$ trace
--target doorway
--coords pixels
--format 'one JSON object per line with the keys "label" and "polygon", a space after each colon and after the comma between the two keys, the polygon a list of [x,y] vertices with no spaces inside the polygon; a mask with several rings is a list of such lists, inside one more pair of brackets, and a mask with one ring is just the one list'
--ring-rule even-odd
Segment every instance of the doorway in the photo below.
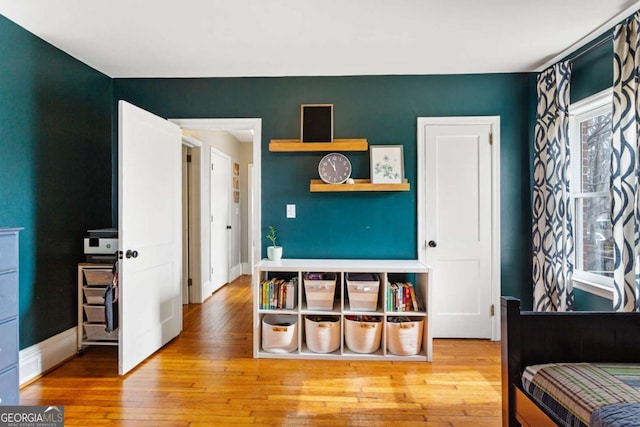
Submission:
{"label": "doorway", "polygon": [[191,176],[192,172],[191,168],[192,152],[192,147],[183,140],[182,149],[182,243],[182,305],[190,303],[190,288],[192,283],[191,256],[190,242],[192,237],[191,234],[193,227],[192,219],[190,215],[191,207],[191,192],[192,181]]}
{"label": "doorway", "polygon": [[240,274],[252,274],[253,266],[260,258],[261,238],[260,228],[261,220],[261,180],[260,176],[261,164],[261,119],[169,119],[187,133],[184,138],[193,142],[195,148],[192,151],[192,167],[194,171],[194,180],[191,191],[196,202],[190,215],[194,217],[196,232],[192,239],[190,255],[191,260],[197,259],[201,264],[192,270],[191,303],[200,303],[207,299],[215,290],[211,279],[211,223],[210,172],[211,156],[208,144],[188,135],[200,132],[223,131],[238,135],[237,132],[248,137],[248,143],[251,147],[244,166],[241,170],[252,170],[253,174],[247,173],[245,179],[240,180],[241,185],[238,196],[239,203],[245,203],[247,207],[247,215],[242,217],[241,224],[246,230],[246,238],[242,239],[243,260]]}
{"label": "doorway", "polygon": [[419,259],[432,267],[432,312],[430,316],[434,338],[476,338],[499,339],[500,258],[499,253],[499,156],[500,124],[499,117],[418,118],[418,183]]}
{"label": "doorway", "polygon": [[182,298],[183,304],[196,303],[198,297],[194,291],[199,290],[201,282],[200,235],[200,165],[202,142],[187,135],[182,134],[183,166],[182,183],[183,241]]}

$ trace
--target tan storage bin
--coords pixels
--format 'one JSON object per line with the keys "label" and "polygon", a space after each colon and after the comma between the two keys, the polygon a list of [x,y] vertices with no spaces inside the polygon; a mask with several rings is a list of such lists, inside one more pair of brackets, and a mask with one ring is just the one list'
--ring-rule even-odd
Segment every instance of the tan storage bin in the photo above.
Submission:
{"label": "tan storage bin", "polygon": [[112,283],[113,275],[110,270],[102,269],[85,269],[84,274],[87,286],[107,286]]}
{"label": "tan storage bin", "polygon": [[327,273],[323,274],[324,279],[312,279],[313,275],[318,273],[310,273],[305,274],[304,281],[307,309],[312,310],[318,310],[331,311],[333,307],[335,295],[336,277],[335,273]]}
{"label": "tan storage bin", "polygon": [[117,341],[118,337],[118,329],[110,333],[105,331],[105,324],[94,324],[84,323],[84,327],[87,338],[87,340],[92,341],[104,341],[102,340],[111,341]]}
{"label": "tan storage bin", "polygon": [[265,351],[273,353],[290,353],[297,349],[298,345],[298,332],[297,315],[271,314],[266,314],[262,320],[262,346]]}
{"label": "tan storage bin", "polygon": [[382,327],[382,319],[378,317],[366,320],[359,320],[360,316],[355,317],[355,320],[350,318],[348,315],[345,319],[345,340],[347,348],[352,351],[358,353],[375,353],[380,347]]}
{"label": "tan storage bin", "polygon": [[97,287],[96,288],[90,287],[83,287],[84,296],[87,304],[104,304],[104,298],[105,288]]}
{"label": "tan storage bin", "polygon": [[349,309],[353,311],[376,311],[379,291],[379,279],[377,274],[347,274],[347,279],[346,277],[349,301]]}
{"label": "tan storage bin", "polygon": [[305,316],[305,333],[307,346],[312,352],[319,353],[330,353],[337,350],[340,346],[341,326],[340,317],[336,316]]}
{"label": "tan storage bin", "polygon": [[84,305],[84,311],[88,322],[97,323],[105,323],[105,307],[101,305],[99,306]]}
{"label": "tan storage bin", "polygon": [[387,342],[387,348],[389,352],[397,355],[406,356],[418,354],[421,350],[424,326],[424,319],[406,318],[389,318],[386,324]]}

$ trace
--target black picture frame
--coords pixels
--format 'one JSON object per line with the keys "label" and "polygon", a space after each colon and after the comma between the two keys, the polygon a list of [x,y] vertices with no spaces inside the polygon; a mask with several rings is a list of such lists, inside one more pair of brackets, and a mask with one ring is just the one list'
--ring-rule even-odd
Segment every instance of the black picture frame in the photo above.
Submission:
{"label": "black picture frame", "polygon": [[301,104],[301,141],[304,143],[322,143],[333,142],[333,104]]}

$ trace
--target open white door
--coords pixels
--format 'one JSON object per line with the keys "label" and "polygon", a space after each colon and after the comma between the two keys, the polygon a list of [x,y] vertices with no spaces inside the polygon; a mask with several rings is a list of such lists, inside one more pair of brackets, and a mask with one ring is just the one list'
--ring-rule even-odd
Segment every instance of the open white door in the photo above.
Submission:
{"label": "open white door", "polygon": [[119,344],[119,374],[124,375],[182,331],[181,276],[182,240],[181,235],[181,133],[178,126],[124,101],[119,101],[119,153],[118,157],[119,249],[123,257],[120,262],[119,299],[120,321]]}

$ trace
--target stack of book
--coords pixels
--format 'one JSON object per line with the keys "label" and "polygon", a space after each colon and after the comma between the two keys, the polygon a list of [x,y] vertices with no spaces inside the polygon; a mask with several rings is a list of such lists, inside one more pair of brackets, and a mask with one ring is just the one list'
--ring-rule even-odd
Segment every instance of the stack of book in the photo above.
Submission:
{"label": "stack of book", "polygon": [[260,283],[260,309],[274,310],[279,309],[291,310],[295,309],[297,301],[297,277],[290,280],[275,278],[270,279],[264,280]]}
{"label": "stack of book", "polygon": [[421,309],[413,284],[409,282],[399,282],[397,283],[393,283],[388,286],[387,297],[387,311],[407,312],[412,311],[420,311]]}

